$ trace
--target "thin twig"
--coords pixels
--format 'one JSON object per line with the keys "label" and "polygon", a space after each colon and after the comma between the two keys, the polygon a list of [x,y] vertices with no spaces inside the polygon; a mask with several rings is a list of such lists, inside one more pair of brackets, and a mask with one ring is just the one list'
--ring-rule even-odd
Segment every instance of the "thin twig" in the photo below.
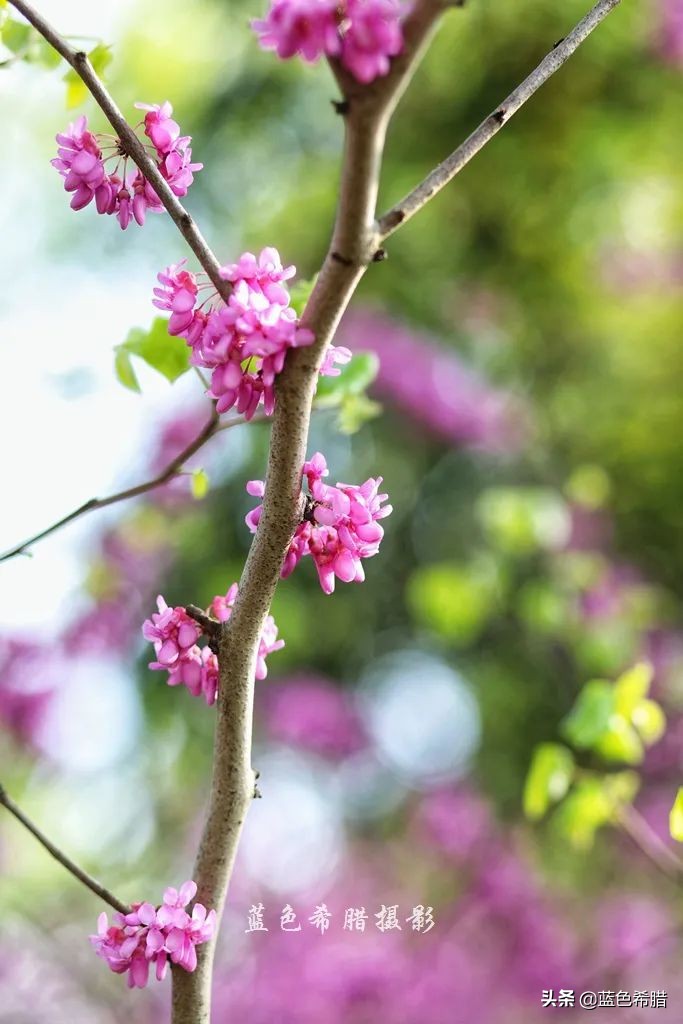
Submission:
{"label": "thin twig", "polygon": [[631,806],[622,806],[616,812],[616,817],[618,824],[656,868],[670,879],[678,883],[683,882],[683,861],[666,844],[650,826],[640,813]]}
{"label": "thin twig", "polygon": [[26,828],[51,855],[56,860],[79,881],[114,909],[123,914],[130,914],[131,908],[119,900],[107,889],[77,865],[51,842],[37,826],[32,822],[9,796],[0,784],[0,803]]}
{"label": "thin twig", "polygon": [[196,621],[209,641],[218,641],[220,634],[220,622],[205,612],[205,611],[192,603],[184,608],[187,614]]}
{"label": "thin twig", "polygon": [[11,4],[66,61],[80,77],[116,132],[122,146],[151,185],[220,295],[227,300],[231,290],[230,284],[219,276],[220,264],[189,213],[185,209],[164,178],[97,75],[85,52],[73,48],[67,42],[37,10],[23,0],[8,0]]}
{"label": "thin twig", "polygon": [[378,245],[382,242],[415,214],[457,175],[523,104],[563,65],[579,46],[618,4],[621,0],[600,0],[568,35],[553,48],[538,66],[480,125],[455,151],[440,164],[414,189],[378,220]]}
{"label": "thin twig", "polygon": [[180,473],[185,462],[193,455],[218,431],[232,428],[245,422],[242,416],[220,423],[220,418],[214,409],[210,418],[196,437],[154,478],[103,498],[92,498],[59,520],[22,543],[0,555],[0,563],[25,552],[34,544],[88,513],[139,496],[163,485]]}

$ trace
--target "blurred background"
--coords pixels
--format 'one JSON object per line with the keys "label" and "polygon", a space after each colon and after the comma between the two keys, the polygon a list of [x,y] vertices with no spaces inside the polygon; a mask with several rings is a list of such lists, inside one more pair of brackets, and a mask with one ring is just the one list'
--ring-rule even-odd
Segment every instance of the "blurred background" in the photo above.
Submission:
{"label": "blurred background", "polygon": [[[250,811],[226,914],[216,974],[215,1021],[353,1024],[512,1024],[545,1019],[543,989],[668,990],[668,1015],[682,1019],[680,889],[617,827],[573,831],[561,815],[530,825],[522,813],[525,778],[537,743],[553,740],[586,679],[613,679],[636,661],[648,660],[669,728],[643,760],[637,806],[650,842],[668,844],[668,812],[683,775],[683,510],[681,130],[682,0],[640,0],[623,4],[443,194],[389,241],[389,260],[370,269],[341,327],[340,342],[381,359],[370,395],[315,414],[309,451],[325,451],[334,481],[382,475],[394,507],[380,555],[367,564],[367,581],[324,596],[309,559],[279,589],[272,609],[287,647],[269,658],[269,677],[257,686],[255,754],[263,798]],[[126,900],[158,899],[162,888],[190,877],[209,779],[214,712],[146,667],[151,655],[139,629],[161,592],[170,603],[207,603],[239,576],[248,545],[246,480],[264,475],[268,427],[254,423],[219,435],[192,461],[210,476],[209,493],[197,501],[185,476],[139,500],[96,513],[0,567],[0,754],[3,784],[55,841]],[[64,73],[0,54],[0,113],[5,147],[0,224],[3,468],[2,549],[11,546],[88,499],[154,475],[196,434],[210,407],[191,373],[173,385],[140,364],[141,395],[124,390],[113,374],[113,349],[133,326],[150,326],[156,272],[186,255],[183,241],[165,216],[121,234],[114,220],[71,211],[51,159],[54,134],[84,111],[96,129],[107,129],[90,101],[66,111]],[[308,279],[321,263],[333,218],[342,126],[330,103],[337,95],[328,69],[278,61],[260,51],[247,23],[261,5],[146,0],[107,5],[47,0],[40,7],[64,31],[113,44],[107,81],[122,108],[169,99],[203,169],[186,202],[223,263],[271,244]],[[8,816],[0,817],[0,1022],[144,1022],[166,1020],[169,982],[130,994],[86,942],[101,907]],[[473,129],[585,12],[586,2],[473,2],[449,14],[395,119],[389,141],[380,206],[390,206]],[[597,1019],[639,1022],[653,1010],[603,1008]],[[359,907],[370,917],[365,932],[343,930],[344,910]],[[417,906],[433,907],[434,927],[425,933],[406,920]],[[374,926],[382,906],[397,906],[401,932]],[[333,916],[323,936],[307,920],[323,902]],[[268,932],[247,932],[250,907],[261,903]],[[301,933],[279,930],[285,904],[297,912]]]}

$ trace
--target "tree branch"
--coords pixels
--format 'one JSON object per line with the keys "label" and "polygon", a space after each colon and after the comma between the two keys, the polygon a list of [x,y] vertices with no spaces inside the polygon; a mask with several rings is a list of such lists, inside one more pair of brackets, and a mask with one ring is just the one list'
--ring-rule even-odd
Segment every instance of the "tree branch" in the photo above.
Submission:
{"label": "tree branch", "polygon": [[[445,5],[439,0],[417,0],[406,29],[406,49],[381,84],[363,89],[335,70],[347,103],[344,149],[337,214],[329,249],[302,318],[302,324],[313,331],[316,341],[309,347],[292,350],[276,383],[277,399],[274,415],[261,519],[240,580],[238,597],[229,620],[222,625],[219,652],[219,681],[213,774],[208,811],[193,874],[198,886],[197,899],[221,915],[245,816],[254,797],[255,778],[251,763],[252,718],[255,663],[260,635],[277,585],[285,553],[303,509],[301,470],[305,460],[312,405],[320,366],[341,317],[376,248],[375,205],[387,121],[430,31]],[[173,978],[173,1024],[209,1024],[214,941],[198,948],[198,967],[194,973],[175,972]]]}
{"label": "tree branch", "polygon": [[623,806],[616,811],[617,821],[624,831],[641,851],[659,871],[673,881],[679,884],[683,881],[683,861],[665,844],[638,811],[633,806]]}
{"label": "tree branch", "polygon": [[[320,363],[356,287],[389,230],[374,220],[379,176],[387,123],[445,4],[442,0],[418,0],[405,24],[406,49],[393,63],[390,74],[367,87],[358,85],[335,61],[330,62],[345,99],[337,108],[344,114],[345,137],[338,208],[330,246],[303,315],[302,324],[314,331],[315,344],[291,351],[275,385],[277,393],[261,518],[240,579],[239,592],[230,620],[222,624],[219,651],[219,684],[213,774],[208,811],[193,874],[198,886],[198,899],[221,916],[244,819],[254,795],[254,774],[250,761],[255,660],[261,631],[273,597],[288,544],[302,513],[301,471],[306,455],[311,410]],[[173,1024],[209,1024],[214,942],[201,946],[195,973],[175,972],[173,980]],[[603,0],[596,9],[611,9],[619,0]],[[428,200],[426,196],[411,212]]]}
{"label": "tree branch", "polygon": [[175,195],[103,84],[90,63],[85,52],[75,49],[29,4],[21,0],[8,0],[11,4],[64,59],[78,74],[114,129],[125,150],[151,185],[221,297],[227,300],[231,290],[231,285],[219,276],[220,264],[192,218]]}
{"label": "tree branch", "polygon": [[22,543],[0,555],[0,563],[25,552],[34,544],[84,515],[90,512],[139,496],[167,483],[182,470],[184,463],[193,455],[217,432],[239,425],[245,422],[243,417],[237,417],[222,423],[214,407],[211,416],[197,436],[154,478],[103,498],[92,498],[59,520]]}
{"label": "tree branch", "polygon": [[77,865],[51,842],[42,832],[23,812],[0,785],[0,803],[26,828],[51,855],[55,859],[78,880],[96,895],[114,909],[123,914],[130,914],[131,908],[119,900],[108,890]]}
{"label": "tree branch", "polygon": [[378,220],[378,244],[384,241],[401,225],[411,218],[430,200],[455,177],[526,101],[563,65],[579,46],[613,9],[619,4],[620,0],[600,0],[568,35],[555,46],[532,73],[503,101],[455,151],[440,164],[414,189]]}

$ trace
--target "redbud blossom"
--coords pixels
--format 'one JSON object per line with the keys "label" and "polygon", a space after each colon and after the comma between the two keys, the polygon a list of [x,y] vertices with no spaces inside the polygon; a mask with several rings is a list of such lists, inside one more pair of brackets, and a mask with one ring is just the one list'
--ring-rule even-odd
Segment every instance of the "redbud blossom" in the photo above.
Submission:
{"label": "redbud blossom", "polygon": [[[323,482],[329,471],[324,456],[318,452],[303,466],[302,475],[308,484],[307,515],[297,528],[288,549],[281,574],[283,578],[291,574],[303,555],[310,554],[315,562],[321,586],[326,595],[334,592],[335,578],[345,582],[362,582],[364,578],[362,560],[377,554],[384,531],[378,521],[391,513],[393,507],[383,504],[388,496],[378,492],[383,478],[370,478],[360,485],[337,484],[332,486]],[[263,507],[258,506],[246,516],[246,523],[252,532],[256,532]],[[260,497],[264,492],[264,482],[254,480],[247,483],[246,488],[249,494]]]}
{"label": "redbud blossom", "polygon": [[266,17],[251,22],[262,48],[275,51],[280,59],[287,59],[299,54],[305,61],[314,62],[324,55],[339,58],[343,66],[360,82],[368,83],[388,72],[391,58],[400,53],[403,47],[402,18],[404,7],[399,0],[274,0]]}
{"label": "redbud blossom", "polygon": [[222,414],[233,407],[247,419],[252,418],[260,404],[267,415],[272,414],[275,403],[274,378],[282,371],[287,351],[292,348],[310,345],[314,338],[311,331],[300,326],[296,313],[290,305],[290,296],[285,283],[296,273],[293,266],[283,266],[276,248],[267,247],[257,256],[244,252],[237,262],[220,268],[221,277],[233,286],[226,303],[212,290],[199,306],[199,292],[210,287],[200,275],[195,275],[184,269],[184,261],[171,266],[158,275],[159,287],[154,289],[154,305],[171,313],[168,328],[170,334],[183,336],[192,349],[191,363],[211,371],[210,396],[216,400],[217,411]]}
{"label": "redbud blossom", "polygon": [[196,946],[211,940],[215,932],[216,920],[215,909],[208,912],[202,904],[195,904],[191,915],[184,909],[196,895],[197,887],[193,881],[187,881],[177,890],[171,887],[164,891],[162,905],[156,908],[148,903],[134,903],[129,914],[114,913],[112,926],[108,922],[107,913],[102,913],[98,919],[98,933],[89,937],[96,954],[105,960],[112,971],[119,974],[128,973],[128,987],[144,988],[148,982],[150,965],[154,963],[157,980],[162,980],[166,973],[169,960],[190,973],[197,967]]}
{"label": "redbud blossom", "polygon": [[298,54],[307,62],[316,62],[321,55],[337,56],[340,51],[341,43],[338,29],[339,19],[337,0],[275,0],[265,19],[252,21],[252,26],[259,36],[259,42],[263,49],[274,49],[280,59],[287,59]]}
{"label": "redbud blossom", "polygon": [[[197,644],[201,631],[198,625],[182,607],[169,608],[160,595],[157,600],[159,611],[143,624],[142,631],[144,637],[154,643],[157,659],[149,665],[152,670],[168,670],[167,685],[172,686],[185,685],[193,696],[202,696],[209,706],[215,704],[219,682],[219,667],[216,655],[209,646],[201,647]],[[267,677],[266,657],[285,646],[285,641],[278,638],[278,628],[272,616],[267,615],[260,638],[254,677],[259,680]],[[207,613],[219,622],[224,622],[230,617],[238,594],[238,583],[233,583],[225,595],[215,596]]]}
{"label": "redbud blossom", "polygon": [[154,644],[158,662],[149,667],[168,669],[186,656],[187,652],[196,642],[200,635],[200,627],[186,612],[182,607],[170,608],[160,595],[157,599],[158,612],[143,624],[142,631],[145,638]]}
{"label": "redbud blossom", "polygon": [[[73,193],[71,208],[81,210],[94,199],[98,214],[115,215],[124,231],[132,219],[142,226],[147,212],[163,212],[164,207],[155,191],[136,166],[131,165],[120,140],[112,136],[94,134],[88,130],[86,117],[82,116],[64,132],[57,135],[58,157],[50,162],[64,177],[65,190]],[[177,123],[171,119],[172,105],[166,102],[160,106],[135,105],[147,111],[144,120],[145,134],[151,141],[152,156],[156,159],[158,169],[176,196],[185,195],[193,181],[193,173],[204,165],[191,162],[190,136],[181,136]],[[113,161],[113,167],[108,170],[106,165]]]}

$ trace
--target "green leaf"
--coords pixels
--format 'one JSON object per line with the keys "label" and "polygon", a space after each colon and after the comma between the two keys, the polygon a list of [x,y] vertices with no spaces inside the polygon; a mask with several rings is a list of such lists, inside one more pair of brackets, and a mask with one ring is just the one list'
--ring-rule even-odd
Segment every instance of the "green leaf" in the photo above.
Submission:
{"label": "green leaf", "polygon": [[580,780],[555,813],[554,822],[575,848],[585,850],[592,846],[597,829],[612,821],[614,807],[612,801],[598,778],[591,777]]}
{"label": "green leaf", "polygon": [[631,715],[631,720],[646,746],[651,746],[661,738],[666,728],[666,717],[660,705],[654,701],[647,699],[640,702]]}
{"label": "green leaf", "polygon": [[317,279],[317,273],[313,278],[299,280],[290,288],[290,305],[295,310],[297,317],[301,317]]}
{"label": "green leaf", "polygon": [[342,400],[349,395],[361,395],[374,380],[379,369],[379,360],[376,354],[372,352],[356,352],[348,363],[341,367],[339,375],[331,377],[327,376],[319,378],[316,393],[316,400],[319,405],[331,407],[341,404]]}
{"label": "green leaf", "polygon": [[113,59],[113,55],[111,47],[100,42],[88,53],[89,60],[93,68],[100,78],[104,72]]}
{"label": "green leaf", "polygon": [[624,804],[632,803],[640,788],[640,775],[634,771],[627,770],[606,775],[603,779],[603,787],[606,794],[615,809]]}
{"label": "green leaf", "polygon": [[208,475],[204,469],[198,468],[193,471],[191,477],[191,489],[192,495],[196,500],[200,500],[205,497],[209,489],[209,479]]}
{"label": "green leaf", "polygon": [[683,842],[683,787],[678,790],[675,801],[670,813],[669,820],[670,833],[673,838],[679,842]]}
{"label": "green leaf", "polygon": [[17,54],[26,49],[29,43],[32,33],[31,25],[9,18],[3,24],[1,37],[3,45],[13,54]]}
{"label": "green leaf", "polygon": [[61,56],[43,37],[38,37],[31,46],[31,59],[33,60],[48,70],[52,70],[59,66],[62,60]]}
{"label": "green leaf", "polygon": [[642,762],[644,754],[643,746],[637,732],[623,716],[615,714],[611,716],[608,727],[594,745],[595,749],[605,760],[613,762],[624,762],[628,764],[635,765]]}
{"label": "green leaf", "polygon": [[613,685],[603,680],[594,680],[587,683],[579,694],[573,708],[562,724],[562,732],[576,747],[583,749],[592,747],[607,730],[614,711],[615,698]]}
{"label": "green leaf", "polygon": [[543,817],[551,803],[558,803],[567,793],[573,777],[574,761],[572,753],[564,746],[552,743],[544,743],[536,746],[525,784],[523,800],[524,812],[529,820],[537,820]]}
{"label": "green leaf", "polygon": [[162,374],[169,382],[173,382],[190,369],[190,349],[182,338],[168,335],[166,318],[156,317],[149,329],[132,328],[121,348],[127,352],[143,359],[148,365]]}
{"label": "green leaf", "polygon": [[115,372],[118,379],[123,386],[134,392],[140,393],[141,389],[132,364],[129,352],[121,346],[115,348]]}
{"label": "green leaf", "polygon": [[[67,85],[66,105],[68,109],[81,105],[88,98],[88,89],[74,69],[70,68],[63,77]],[[88,54],[89,60],[98,76],[102,77],[104,71],[114,58],[110,47],[99,42]]]}
{"label": "green leaf", "polygon": [[644,663],[638,663],[619,677],[615,684],[615,710],[629,719],[639,703],[647,696],[653,677],[653,671],[651,665]]}
{"label": "green leaf", "polygon": [[67,109],[71,109],[84,103],[88,96],[88,90],[84,83],[73,69],[69,69],[64,76],[63,81],[67,84],[66,99],[66,105]]}
{"label": "green leaf", "polygon": [[369,421],[381,415],[382,411],[381,404],[370,399],[365,395],[347,395],[341,402],[337,418],[337,423],[341,432],[349,435],[357,432]]}

